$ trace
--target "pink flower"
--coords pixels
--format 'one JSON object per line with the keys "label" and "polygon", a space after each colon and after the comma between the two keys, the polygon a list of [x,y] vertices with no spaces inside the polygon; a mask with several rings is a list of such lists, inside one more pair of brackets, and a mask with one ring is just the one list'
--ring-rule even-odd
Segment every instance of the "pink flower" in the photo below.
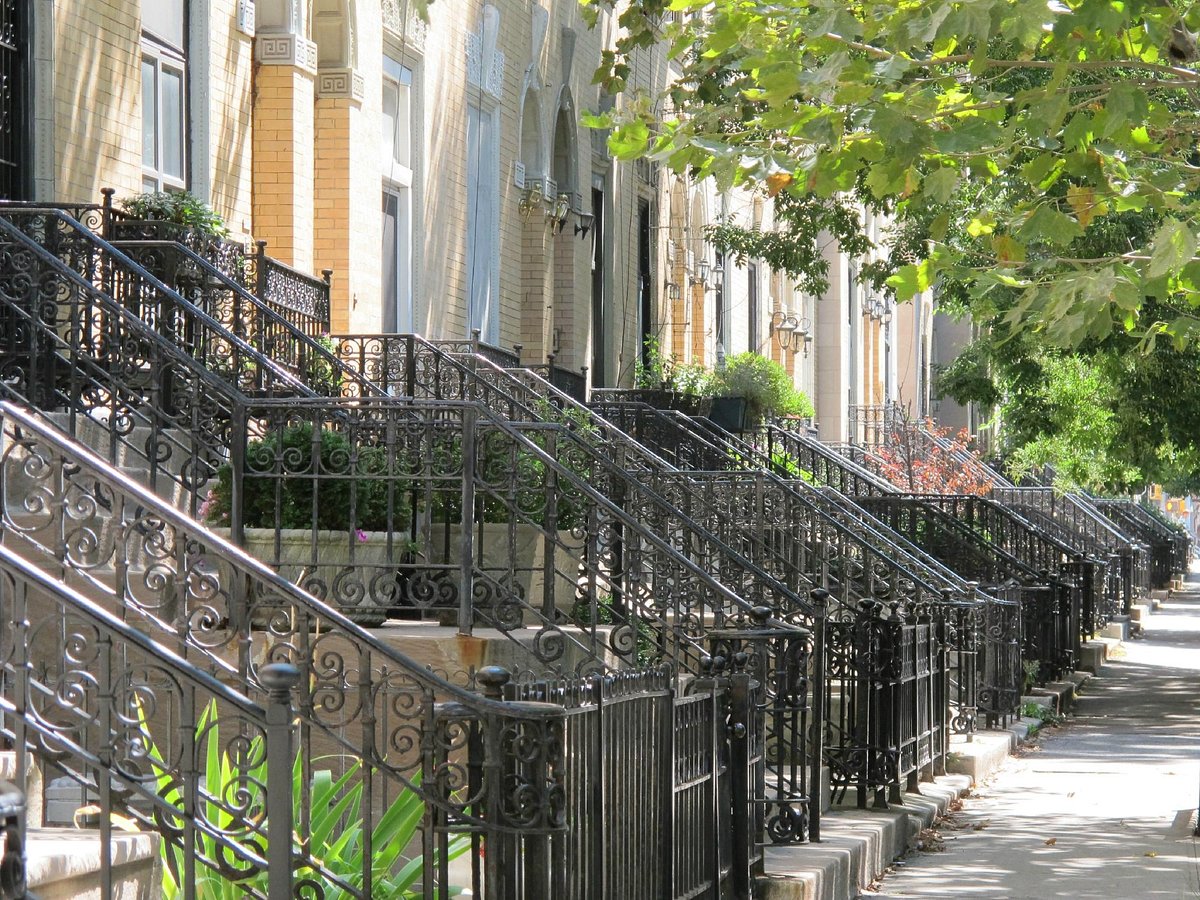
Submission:
{"label": "pink flower", "polygon": [[197,516],[202,523],[207,520],[217,499],[213,489],[209,489],[208,493],[200,505],[197,511]]}
{"label": "pink flower", "polygon": [[368,539],[368,533],[361,528],[355,530],[355,536],[359,543],[365,543]]}

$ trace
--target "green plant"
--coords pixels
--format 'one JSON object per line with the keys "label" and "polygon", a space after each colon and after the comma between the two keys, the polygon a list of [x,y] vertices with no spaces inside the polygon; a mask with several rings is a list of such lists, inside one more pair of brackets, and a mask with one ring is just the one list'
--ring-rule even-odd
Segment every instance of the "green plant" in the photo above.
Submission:
{"label": "green plant", "polygon": [[314,342],[327,352],[328,356],[309,351],[306,359],[303,376],[305,383],[314,390],[325,396],[337,396],[341,389],[343,374],[330,358],[336,356],[334,343],[329,334],[325,333],[312,339]]}
{"label": "green plant", "polygon": [[[302,800],[309,798],[310,819],[305,843],[308,856],[320,861],[323,871],[301,866],[294,877],[318,882],[327,900],[341,900],[351,895],[323,876],[327,873],[356,887],[362,887],[364,828],[361,816],[363,783],[361,762],[356,760],[336,779],[330,769],[314,770],[311,781],[305,784],[301,753],[294,755],[292,774],[293,821],[300,824]],[[405,861],[403,854],[416,842],[425,809],[418,772],[411,788],[402,788],[371,830],[373,896],[406,900],[420,895],[416,888],[423,870],[421,857]],[[207,704],[196,726],[197,758],[204,758],[205,797],[201,801],[204,819],[223,831],[245,827],[217,801],[241,796],[247,785],[265,785],[268,772],[262,736],[252,737],[238,760],[222,750],[215,703]],[[268,874],[264,869],[236,882],[201,864],[196,867],[195,896],[201,900],[235,900],[254,890],[266,894]],[[170,805],[183,810],[183,793],[177,775],[168,770],[152,737],[139,704],[138,723],[158,795]],[[163,896],[168,900],[183,895],[184,851],[177,843],[162,840],[159,851],[163,860]],[[211,859],[230,859],[213,838],[202,833],[197,836],[197,855]],[[454,859],[471,848],[467,835],[454,835],[449,839],[447,859]],[[261,833],[247,836],[258,854],[265,855],[265,822],[259,822]],[[462,890],[451,888],[456,896]]]}
{"label": "green plant", "polygon": [[[342,433],[323,428],[314,440],[314,426],[309,422],[286,427],[262,439],[249,442],[246,451],[246,470],[242,485],[242,520],[244,527],[377,531],[402,525],[407,520],[409,483],[394,480],[389,523],[388,456],[383,447],[353,446]],[[232,468],[226,463],[217,472],[218,483],[200,509],[200,517],[206,522],[219,525],[229,524],[232,500]],[[313,452],[316,445],[319,458],[316,505],[314,510]],[[277,460],[283,460],[286,472],[275,472]]]}
{"label": "green plant", "polygon": [[659,339],[653,335],[646,335],[643,342],[643,355],[635,362],[634,371],[634,382],[636,388],[643,389],[661,388],[667,383],[669,376],[670,361],[662,355]]}
{"label": "green plant", "polygon": [[134,219],[170,222],[187,227],[205,235],[218,238],[228,237],[229,231],[223,220],[210,206],[188,191],[161,191],[138,194],[122,199],[119,203],[122,211]]}
{"label": "green plant", "polygon": [[1041,664],[1037,661],[1031,661],[1027,660],[1022,662],[1023,673],[1022,694],[1026,693],[1037,684],[1040,678]]}
{"label": "green plant", "polygon": [[783,416],[812,416],[815,410],[807,396],[796,389],[785,369],[778,363],[752,351],[730,356],[725,366],[714,371],[711,378],[713,393],[718,396],[740,396],[746,398],[747,424],[756,424],[768,415]]}

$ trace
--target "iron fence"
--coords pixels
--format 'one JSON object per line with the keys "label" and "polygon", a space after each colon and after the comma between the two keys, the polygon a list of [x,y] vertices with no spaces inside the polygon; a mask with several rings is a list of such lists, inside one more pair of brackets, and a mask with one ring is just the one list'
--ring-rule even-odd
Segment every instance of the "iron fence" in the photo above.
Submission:
{"label": "iron fence", "polygon": [[[170,678],[152,693],[100,666],[93,649],[114,650],[92,631],[66,626],[58,603],[81,604],[66,585],[79,584],[91,603],[133,634],[142,655],[128,671],[165,670],[165,657],[178,661],[197,685],[232,684],[265,709],[277,685],[270,664],[287,662],[300,672],[292,696],[297,758],[273,769],[291,781],[295,831],[311,836],[328,811],[314,797],[338,808],[338,827],[358,827],[364,851],[347,869],[318,840],[293,846],[293,869],[310,890],[340,890],[351,896],[376,897],[411,859],[414,889],[429,899],[447,889],[450,855],[469,846],[476,858],[482,842],[516,845],[515,855],[481,859],[465,879],[475,890],[528,877],[523,870],[566,825],[562,815],[562,711],[550,707],[498,703],[451,684],[240,552],[29,415],[5,403],[0,493],[5,554],[18,553],[48,571],[38,593],[13,594],[25,605],[5,608],[4,658],[29,653],[12,662],[9,677],[25,678],[71,653],[69,668],[44,684],[46,754],[76,733],[93,735],[76,749],[93,755],[92,772],[108,773],[115,760],[98,754],[127,747],[129,759],[146,759],[129,703],[140,697],[149,731],[182,780],[194,757],[169,749],[190,740],[209,694],[198,702],[180,694]],[[419,810],[411,840],[372,851],[371,836],[407,804]],[[257,878],[267,860],[253,854],[262,806],[251,803],[239,811],[251,822],[225,839],[244,837],[249,847],[238,858],[250,860],[234,877]],[[114,718],[53,700],[74,697],[76,682],[81,696],[119,702],[123,743],[108,738]],[[230,754],[249,752],[243,719],[217,709]],[[145,820],[148,828],[174,830],[179,821],[168,812]],[[23,723],[30,715],[12,708]]]}

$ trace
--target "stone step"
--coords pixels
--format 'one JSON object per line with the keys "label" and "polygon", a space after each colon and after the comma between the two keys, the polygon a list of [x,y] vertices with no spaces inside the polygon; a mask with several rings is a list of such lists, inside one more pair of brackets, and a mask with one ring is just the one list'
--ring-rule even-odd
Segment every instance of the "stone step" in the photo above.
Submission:
{"label": "stone step", "polygon": [[101,842],[99,831],[70,828],[28,828],[26,835],[26,873],[29,890],[41,900],[149,900],[162,896],[162,869],[158,847],[159,836],[153,833],[112,831],[113,890],[109,896],[103,893],[101,883]]}
{"label": "stone step", "polygon": [[918,792],[904,793],[904,803],[885,810],[861,810],[852,805],[836,805],[822,817],[820,842],[794,845],[769,845],[764,849],[766,874],[758,879],[758,896],[764,900],[849,900],[856,897],[897,857],[907,852],[920,832],[948,810],[950,803],[970,787],[968,780],[960,775],[948,775],[920,785]]}

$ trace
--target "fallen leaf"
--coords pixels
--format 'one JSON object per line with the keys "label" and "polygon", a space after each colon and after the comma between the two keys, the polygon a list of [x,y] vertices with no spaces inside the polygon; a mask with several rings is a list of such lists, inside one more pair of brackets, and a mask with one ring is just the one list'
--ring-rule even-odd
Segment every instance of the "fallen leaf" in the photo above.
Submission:
{"label": "fallen leaf", "polygon": [[990,825],[990,819],[982,822],[976,823],[972,826],[974,830],[982,830],[986,828]]}
{"label": "fallen leaf", "polygon": [[1148,851],[1143,854],[1146,857],[1156,857],[1158,854],[1154,851]]}
{"label": "fallen leaf", "polygon": [[1056,844],[1056,838],[1049,838],[1044,841],[1045,846],[1052,846]]}

